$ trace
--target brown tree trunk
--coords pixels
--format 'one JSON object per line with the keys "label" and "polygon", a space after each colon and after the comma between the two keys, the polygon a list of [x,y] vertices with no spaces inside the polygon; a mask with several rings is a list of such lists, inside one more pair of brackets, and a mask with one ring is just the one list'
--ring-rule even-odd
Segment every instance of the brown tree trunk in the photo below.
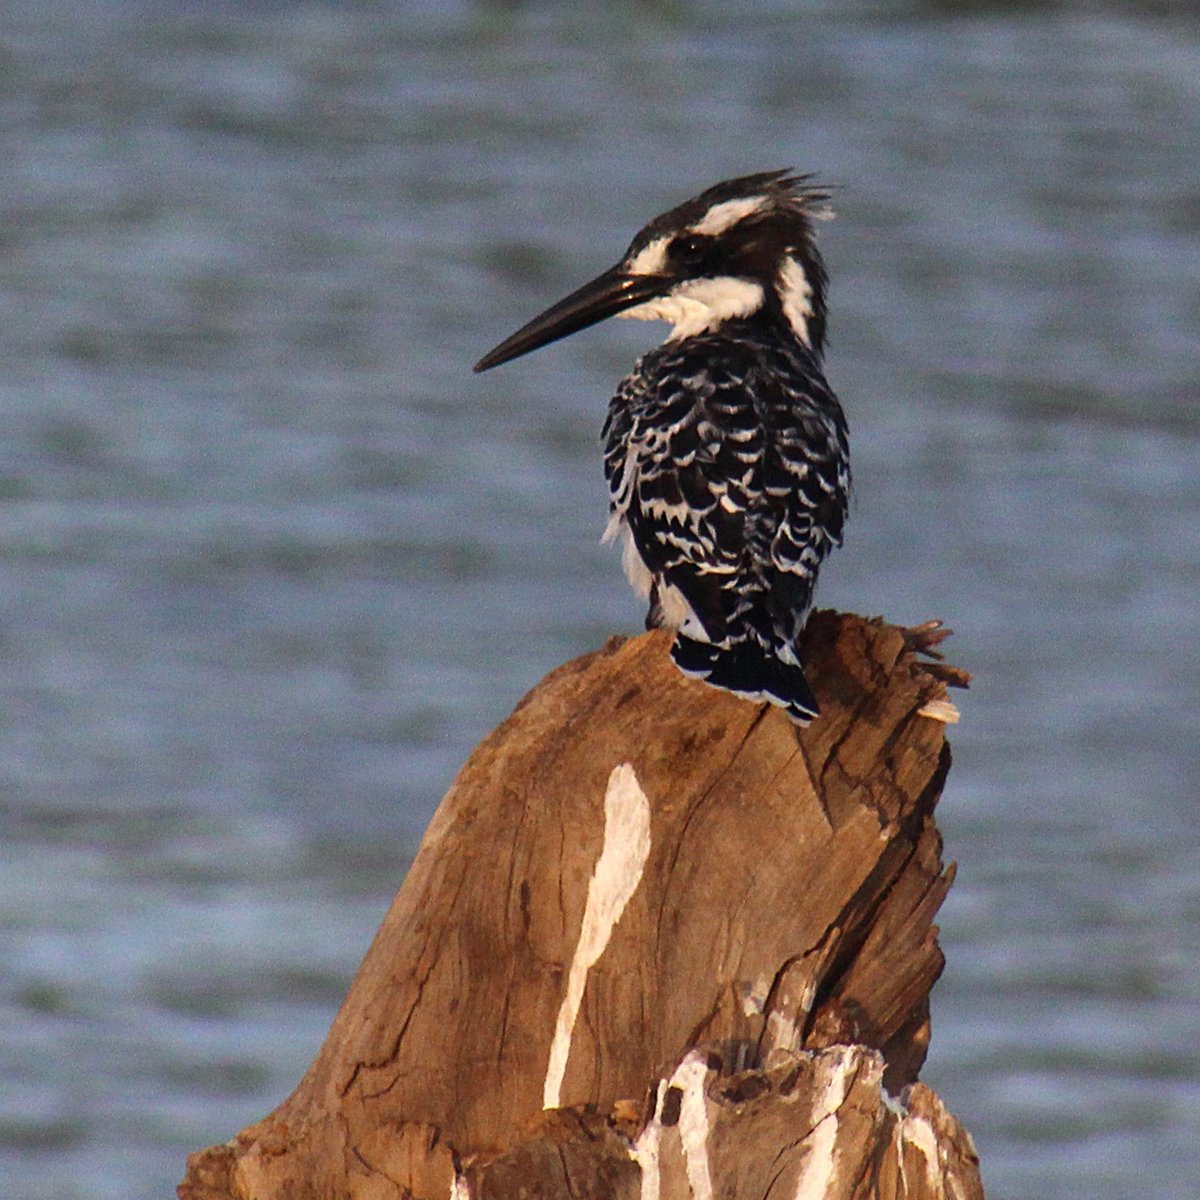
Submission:
{"label": "brown tree trunk", "polygon": [[850,616],[818,612],[806,631],[806,661],[823,716],[799,732],[782,714],[685,679],[669,661],[661,632],[609,645],[553,671],[475,751],[450,789],[314,1063],[289,1099],[229,1143],[192,1155],[179,1194],[183,1200],[379,1200],[514,1197],[794,1197],[983,1198],[970,1138],[917,1078],[929,1038],[928,994],[943,965],[932,920],[950,884],[932,814],[949,766],[946,683],[966,682],[960,671],[918,660],[915,650],[940,638]]}

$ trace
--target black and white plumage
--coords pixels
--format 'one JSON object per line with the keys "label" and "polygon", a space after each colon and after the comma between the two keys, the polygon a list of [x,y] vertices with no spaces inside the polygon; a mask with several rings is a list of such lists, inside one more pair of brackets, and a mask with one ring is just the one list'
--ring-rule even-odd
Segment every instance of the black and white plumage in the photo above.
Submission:
{"label": "black and white plumage", "polygon": [[684,672],[744,697],[778,704],[799,724],[818,713],[797,649],[821,562],[841,542],[850,482],[846,421],[822,371],[827,277],[814,240],[813,220],[826,215],[827,195],[784,171],[729,180],[657,218],[639,233],[618,265],[527,324],[475,367],[484,370],[610,316],[669,320],[673,327],[664,344],[642,357],[613,397],[604,429],[604,464],[610,490],[610,521],[605,537],[622,539],[625,574],[650,603],[647,626],[676,630],[671,657]]}

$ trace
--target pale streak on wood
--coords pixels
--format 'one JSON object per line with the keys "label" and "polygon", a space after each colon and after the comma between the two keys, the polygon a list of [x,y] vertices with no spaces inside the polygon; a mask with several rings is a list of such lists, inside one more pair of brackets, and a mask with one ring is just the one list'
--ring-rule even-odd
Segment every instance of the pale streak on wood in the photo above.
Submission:
{"label": "pale streak on wood", "polygon": [[459,1173],[457,1169],[454,1169],[451,1181],[448,1200],[471,1200],[471,1195],[469,1185],[464,1177]]}
{"label": "pale streak on wood", "polygon": [[766,1004],[770,991],[770,980],[764,976],[760,976],[753,985],[747,984],[742,984],[742,1013],[747,1017],[761,1015],[765,1010]]}
{"label": "pale streak on wood", "polygon": [[708,1158],[708,1145],[709,1127],[704,1086],[708,1069],[705,1057],[701,1052],[692,1050],[682,1061],[672,1076],[671,1083],[683,1092],[678,1127],[690,1191],[695,1200],[712,1200],[713,1188]]}
{"label": "pale streak on wood", "polygon": [[901,1142],[899,1160],[903,1167],[903,1143],[907,1142],[915,1147],[925,1160],[926,1168],[926,1184],[932,1197],[944,1197],[939,1158],[937,1137],[931,1124],[927,1119],[914,1115],[907,1115],[897,1124]]}
{"label": "pale streak on wood", "polygon": [[845,1099],[849,1069],[855,1056],[849,1046],[841,1050],[829,1070],[824,1089],[813,1110],[814,1125],[808,1154],[797,1181],[795,1200],[822,1200],[830,1191],[836,1165],[836,1142],[838,1127],[837,1113]]}
{"label": "pale streak on wood", "polygon": [[641,879],[650,850],[650,806],[630,762],[615,767],[609,777],[604,803],[605,819],[603,846],[589,882],[583,919],[553,1037],[543,1089],[543,1109],[558,1108],[575,1026],[582,1000],[588,972],[603,954],[615,927]]}
{"label": "pale streak on wood", "polygon": [[657,1086],[653,1115],[630,1149],[630,1156],[640,1169],[640,1200],[659,1200],[661,1187],[660,1149],[662,1133],[660,1116],[667,1085],[666,1080],[660,1080]]}
{"label": "pale streak on wood", "polygon": [[669,1089],[676,1089],[682,1094],[676,1128],[679,1136],[690,1193],[694,1200],[712,1200],[714,1192],[708,1156],[709,1127],[705,1083],[709,1070],[705,1054],[693,1049],[681,1061],[669,1079],[659,1079],[653,1115],[630,1149],[630,1156],[639,1166],[641,1173],[640,1200],[659,1200],[661,1185],[662,1108]]}
{"label": "pale streak on wood", "polygon": [[917,710],[917,715],[927,717],[948,724],[956,724],[960,719],[959,709],[949,700],[931,700]]}
{"label": "pale streak on wood", "polygon": [[[765,1040],[771,1047],[792,1050],[798,1049],[801,1041],[799,1021],[783,1012],[775,1010],[768,1015]],[[801,1007],[800,1013],[806,1016],[810,1005]]]}

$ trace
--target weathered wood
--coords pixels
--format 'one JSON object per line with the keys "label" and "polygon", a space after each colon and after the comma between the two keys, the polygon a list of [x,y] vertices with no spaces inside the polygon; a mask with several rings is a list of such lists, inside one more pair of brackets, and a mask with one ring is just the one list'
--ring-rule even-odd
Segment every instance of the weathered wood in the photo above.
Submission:
{"label": "weathered wood", "polygon": [[884,1097],[914,1083],[929,1039],[928,994],[943,965],[932,920],[950,883],[932,813],[948,768],[946,683],[962,675],[916,658],[940,639],[855,617],[818,612],[806,631],[806,661],[823,716],[799,732],[782,715],[683,678],[668,661],[663,633],[610,644],[551,673],[475,751],[448,793],[317,1057],[293,1095],[228,1145],[193,1155],[179,1193],[183,1200],[445,1197],[623,1196],[982,1197],[969,1138],[921,1084],[907,1091],[907,1108]]}

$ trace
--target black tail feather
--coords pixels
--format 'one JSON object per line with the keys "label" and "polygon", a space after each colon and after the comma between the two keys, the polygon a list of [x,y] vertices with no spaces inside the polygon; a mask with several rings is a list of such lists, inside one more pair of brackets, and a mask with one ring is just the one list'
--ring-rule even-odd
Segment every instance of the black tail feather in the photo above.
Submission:
{"label": "black tail feather", "polygon": [[766,701],[783,708],[795,723],[806,726],[819,713],[819,708],[801,666],[788,663],[753,642],[739,642],[727,647],[720,647],[677,634],[670,655],[683,673],[748,699]]}

